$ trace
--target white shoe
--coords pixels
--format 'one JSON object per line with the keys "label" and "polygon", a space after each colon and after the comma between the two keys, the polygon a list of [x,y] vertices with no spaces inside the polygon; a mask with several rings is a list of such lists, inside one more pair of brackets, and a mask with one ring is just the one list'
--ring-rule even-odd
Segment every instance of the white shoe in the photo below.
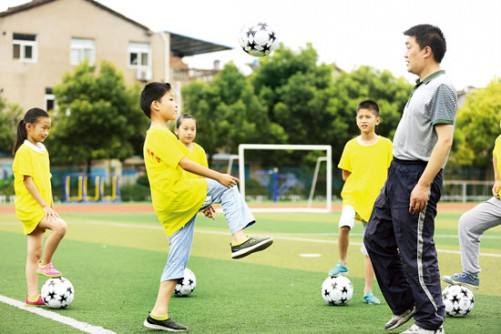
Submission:
{"label": "white shoe", "polygon": [[424,329],[415,324],[410,327],[410,328],[403,332],[400,333],[403,334],[445,334],[445,332],[443,326],[443,324],[439,329],[435,330],[430,330]]}

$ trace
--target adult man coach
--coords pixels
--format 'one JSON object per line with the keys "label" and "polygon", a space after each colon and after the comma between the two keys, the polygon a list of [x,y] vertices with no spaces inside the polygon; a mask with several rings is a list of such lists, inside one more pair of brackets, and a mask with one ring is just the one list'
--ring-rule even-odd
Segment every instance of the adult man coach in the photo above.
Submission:
{"label": "adult man coach", "polygon": [[437,256],[433,238],[434,232],[434,222],[441,193],[442,170],[446,163],[453,139],[454,121],[457,105],[457,95],[444,71],[440,71],[440,64],[446,50],[446,41],[440,28],[430,25],[425,24],[414,26],[403,33],[407,36],[405,58],[409,72],[418,75],[417,83],[406,105],[393,140],[393,151],[394,157],[386,183],[375,203],[374,209],[365,234],[364,242],[372,262],[380,288],[394,316],[385,324],[385,329],[392,330],[402,325],[414,316],[415,324],[402,333],[443,333],[444,307],[441,296],[440,277]]}

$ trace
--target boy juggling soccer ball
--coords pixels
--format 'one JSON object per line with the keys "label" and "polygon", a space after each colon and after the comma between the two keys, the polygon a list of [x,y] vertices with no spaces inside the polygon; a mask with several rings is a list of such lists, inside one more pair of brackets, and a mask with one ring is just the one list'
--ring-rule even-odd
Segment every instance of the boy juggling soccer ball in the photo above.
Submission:
{"label": "boy juggling soccer ball", "polygon": [[[168,313],[168,305],[178,279],[182,278],[190,253],[194,230],[195,214],[215,203],[221,204],[231,235],[231,246],[232,258],[241,258],[254,252],[264,250],[274,242],[271,237],[259,238],[249,237],[244,233],[244,229],[255,223],[255,219],[236,187],[238,179],[228,174],[223,174],[197,164],[186,157],[186,149],[183,145],[167,127],[166,122],[175,120],[177,106],[169,83],[152,82],[146,85],[142,91],[140,103],[143,111],[151,120],[151,125],[146,134],[144,146],[144,158],[151,190],[152,205],[159,220],[163,226],[170,243],[168,258],[161,277],[160,285],[155,305],[144,322],[144,326],[151,329],[178,332],[188,331],[186,327],[170,319]],[[184,171],[202,176],[205,178],[194,178]]]}
{"label": "boy juggling soccer ball", "polygon": [[[376,134],[375,129],[380,122],[379,109],[377,103],[371,100],[364,100],[357,106],[356,122],[361,134],[347,142],[344,148],[338,167],[342,169],[344,184],[341,195],[343,200],[342,212],[339,222],[339,232],[338,243],[340,259],[336,266],[330,270],[329,275],[336,276],[348,273],[347,258],[347,253],[349,242],[349,234],[357,219],[363,222],[364,232],[370,217],[375,200],[384,184],[392,158],[392,144],[390,140]],[[372,289],[374,278],[374,273],[370,259],[364,246],[360,249],[365,256],[365,283],[363,301],[368,304],[380,304],[379,299],[373,294]]]}

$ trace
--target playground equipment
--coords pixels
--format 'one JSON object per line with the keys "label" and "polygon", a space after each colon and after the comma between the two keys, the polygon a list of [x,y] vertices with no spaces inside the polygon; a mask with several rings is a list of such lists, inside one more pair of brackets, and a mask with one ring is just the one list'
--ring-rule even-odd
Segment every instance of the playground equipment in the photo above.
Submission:
{"label": "playground equipment", "polygon": [[[68,202],[117,202],[121,201],[120,190],[120,179],[118,175],[111,175],[107,177],[100,175],[93,175],[89,176],[85,174],[78,174],[74,173],[65,175],[64,182],[63,201]],[[89,192],[89,189],[93,189],[92,193]]]}

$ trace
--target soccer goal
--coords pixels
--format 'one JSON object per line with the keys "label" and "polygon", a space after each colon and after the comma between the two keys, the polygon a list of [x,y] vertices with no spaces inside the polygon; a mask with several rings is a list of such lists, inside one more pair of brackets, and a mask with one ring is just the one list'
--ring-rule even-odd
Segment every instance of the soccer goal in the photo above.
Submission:
{"label": "soccer goal", "polygon": [[332,150],[330,145],[294,145],[272,144],[240,144],[238,158],[239,168],[240,192],[255,212],[330,212],[332,204]]}

